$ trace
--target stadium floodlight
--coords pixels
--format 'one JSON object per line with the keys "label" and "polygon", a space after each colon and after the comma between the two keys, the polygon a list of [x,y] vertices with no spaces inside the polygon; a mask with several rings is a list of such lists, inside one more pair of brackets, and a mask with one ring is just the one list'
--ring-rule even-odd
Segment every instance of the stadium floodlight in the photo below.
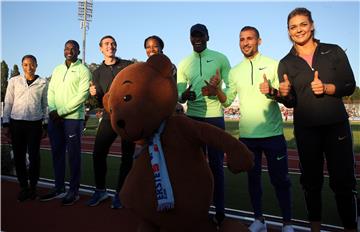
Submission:
{"label": "stadium floodlight", "polygon": [[88,29],[89,31],[89,24],[92,20],[93,2],[92,0],[79,0],[78,3],[78,19],[80,22],[80,28],[83,29],[83,44],[82,55],[83,53],[82,63],[85,64],[85,57],[86,37],[86,33]]}

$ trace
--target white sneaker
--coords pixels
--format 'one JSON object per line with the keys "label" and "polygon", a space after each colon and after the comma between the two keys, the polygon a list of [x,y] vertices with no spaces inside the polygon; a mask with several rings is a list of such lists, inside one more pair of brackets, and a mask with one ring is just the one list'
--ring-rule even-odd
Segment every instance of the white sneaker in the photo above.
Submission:
{"label": "white sneaker", "polygon": [[294,229],[292,225],[286,225],[282,227],[282,232],[294,232]]}
{"label": "white sneaker", "polygon": [[260,220],[256,219],[248,228],[251,232],[267,232],[266,223],[264,222],[263,224]]}

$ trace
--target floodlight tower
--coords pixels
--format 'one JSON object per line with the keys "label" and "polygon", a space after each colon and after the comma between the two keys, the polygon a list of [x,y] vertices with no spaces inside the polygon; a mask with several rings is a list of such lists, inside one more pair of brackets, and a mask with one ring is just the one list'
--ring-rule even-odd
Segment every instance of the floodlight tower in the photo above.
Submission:
{"label": "floodlight tower", "polygon": [[85,57],[86,37],[86,33],[89,28],[89,24],[92,20],[93,2],[92,0],[79,0],[78,3],[78,18],[80,22],[80,28],[83,29],[83,47],[82,52],[83,56],[82,63],[85,64]]}

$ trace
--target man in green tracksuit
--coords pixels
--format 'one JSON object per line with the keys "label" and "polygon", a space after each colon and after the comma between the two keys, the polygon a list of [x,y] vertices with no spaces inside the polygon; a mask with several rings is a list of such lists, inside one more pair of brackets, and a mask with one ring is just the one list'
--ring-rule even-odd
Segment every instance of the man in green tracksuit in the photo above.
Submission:
{"label": "man in green tracksuit", "polygon": [[287,145],[283,133],[283,124],[280,110],[277,101],[277,91],[279,84],[277,73],[278,66],[278,62],[259,53],[258,47],[261,43],[261,39],[258,31],[255,27],[245,26],[240,33],[240,47],[245,59],[229,71],[229,87],[223,93],[219,84],[220,77],[214,76],[210,82],[211,86],[217,86],[217,95],[219,99],[225,106],[229,106],[238,94],[239,107],[241,116],[239,122],[240,140],[247,145],[250,150],[254,153],[255,165],[248,173],[248,187],[252,205],[254,210],[254,216],[255,220],[248,229],[252,232],[262,232],[266,231],[266,226],[262,212],[262,194],[261,179],[262,153],[266,156],[271,182],[275,189],[276,194],[283,217],[283,232],[293,232],[293,228],[291,225],[291,196],[290,189],[291,185],[288,173]]}
{"label": "man in green tracksuit", "polygon": [[[85,113],[84,104],[88,96],[88,92],[91,78],[91,74],[88,68],[78,58],[79,52],[79,45],[75,40],[70,40],[65,43],[64,54],[66,61],[62,64],[58,65],[54,70],[49,84],[48,93],[48,100],[49,116],[48,131],[51,147],[51,151],[53,159],[53,163],[55,180],[55,188],[50,191],[49,194],[45,195],[40,198],[41,201],[47,201],[56,198],[62,198],[62,205],[71,205],[79,199],[78,189],[80,185],[81,163],[81,133],[83,129]],[[65,175],[65,164],[66,160],[65,155],[67,151],[70,165],[70,188],[65,196],[65,185],[64,181]]]}
{"label": "man in green tracksuit", "polygon": [[[207,27],[201,24],[195,24],[190,31],[190,38],[193,48],[192,54],[182,60],[178,66],[177,79],[177,83],[180,103],[185,103],[187,100],[187,116],[196,120],[203,121],[211,124],[220,128],[225,129],[225,124],[223,115],[223,108],[216,96],[202,96],[202,90],[205,85],[205,81],[210,81],[211,76],[215,75],[216,71],[220,72],[225,84],[227,84],[227,78],[230,67],[229,62],[225,55],[207,48],[207,42],[209,38]],[[220,224],[224,218],[224,175],[223,166],[224,152],[207,146],[207,152],[209,160],[209,164],[214,177],[214,197],[213,199],[216,210],[216,214],[214,218],[215,222]]]}

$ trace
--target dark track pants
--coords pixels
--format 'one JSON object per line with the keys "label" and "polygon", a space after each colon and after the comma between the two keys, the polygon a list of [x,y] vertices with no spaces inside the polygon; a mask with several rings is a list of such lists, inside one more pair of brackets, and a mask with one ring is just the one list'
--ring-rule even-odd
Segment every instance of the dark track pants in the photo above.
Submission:
{"label": "dark track pants", "polygon": [[[14,153],[15,165],[18,180],[21,188],[23,189],[28,188],[28,181],[30,181],[30,187],[35,188],[37,184],[39,178],[40,170],[40,144],[42,132],[42,120],[36,121],[12,120],[10,122],[10,127],[12,143],[12,148]],[[27,170],[26,163],[26,153],[30,154],[29,155],[29,170]]]}
{"label": "dark track pants", "polygon": [[[213,199],[214,205],[216,209],[216,212],[220,213],[224,213],[224,170],[223,166],[224,158],[224,152],[209,146],[204,148],[204,153],[208,155],[209,165],[213,175],[214,181],[214,195]],[[193,117],[189,117],[199,121],[206,122],[219,128],[225,130],[225,122],[223,117],[205,118]]]}
{"label": "dark track pants", "polygon": [[330,125],[314,127],[308,127],[294,126],[294,132],[297,144],[299,154],[301,169],[301,176],[300,181],[304,191],[309,221],[321,221],[321,212],[322,208],[321,201],[321,193],[324,179],[323,175],[324,159],[326,159],[329,175],[330,187],[335,194],[335,198],[339,215],[343,224],[346,229],[355,229],[357,225],[356,199],[357,195],[356,188],[355,167],[351,129],[348,121]]}
{"label": "dark track pants", "polygon": [[61,122],[55,123],[51,120],[49,120],[48,129],[48,133],[50,141],[51,146],[51,150],[53,161],[54,174],[55,178],[55,188],[59,191],[65,187],[65,183],[66,157],[66,153],[67,151],[70,170],[70,191],[77,193],[80,186],[81,166],[81,134],[83,130],[84,123],[82,122],[85,120],[71,119],[65,119]]}
{"label": "dark track pants", "polygon": [[242,142],[253,152],[255,161],[254,167],[248,172],[248,188],[251,201],[254,212],[254,217],[257,218],[262,217],[262,193],[263,193],[261,180],[262,168],[262,154],[264,154],[267,160],[268,170],[271,182],[275,190],[276,195],[283,217],[283,221],[290,222],[292,218],[291,207],[291,184],[288,172],[288,160],[286,140],[283,135],[276,136],[265,138],[240,138],[241,143]]}
{"label": "dark track pants", "polygon": [[[99,125],[95,140],[93,155],[93,160],[95,181],[95,185],[97,189],[106,189],[106,181],[107,165],[106,158],[109,152],[110,147],[117,137],[118,136],[113,130],[111,126],[110,120],[106,119],[102,119]],[[126,177],[132,166],[133,160],[133,156],[135,149],[135,143],[125,140],[121,140],[122,155],[122,159],[121,163],[116,191],[119,192],[124,182]]]}

